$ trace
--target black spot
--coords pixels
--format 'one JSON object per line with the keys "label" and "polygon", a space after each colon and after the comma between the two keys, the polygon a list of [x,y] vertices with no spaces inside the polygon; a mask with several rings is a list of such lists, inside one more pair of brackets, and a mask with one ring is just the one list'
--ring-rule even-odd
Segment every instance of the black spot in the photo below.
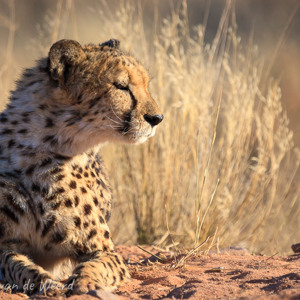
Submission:
{"label": "black spot", "polygon": [[74,199],[75,201],[75,207],[77,207],[79,203],[79,197],[77,196],[76,195]]}
{"label": "black spot", "polygon": [[[73,246],[75,246],[75,251],[76,249],[77,256],[79,256],[79,257],[87,253],[88,252],[88,248],[84,245],[77,243]],[[73,272],[73,274],[76,273],[76,272],[79,268],[83,268],[83,266],[80,266],[76,268]]]}
{"label": "black spot", "polygon": [[44,144],[46,142],[48,142],[54,139],[56,137],[53,135],[48,135],[44,137],[43,140]]}
{"label": "black spot", "polygon": [[119,256],[115,256],[116,261],[119,266],[121,263],[118,257]]}
{"label": "black spot", "polygon": [[54,126],[53,120],[51,118],[47,117],[46,119],[46,123],[45,127],[48,128],[50,128]]}
{"label": "black spot", "polygon": [[61,203],[62,202],[55,202],[51,203],[51,208],[54,210],[56,210],[60,207]]}
{"label": "black spot", "polygon": [[56,192],[56,193],[60,194],[65,192],[65,189],[61,187],[62,188],[57,189]]}
{"label": "black spot", "polygon": [[54,175],[61,172],[63,169],[59,167],[55,167],[51,172],[52,175]]}
{"label": "black spot", "polygon": [[27,112],[23,112],[21,115],[24,117],[27,117],[33,112],[31,111]]}
{"label": "black spot", "polygon": [[48,135],[44,137],[42,141],[44,142],[42,143],[48,143],[48,142],[52,145],[50,146],[54,146],[58,144],[58,141],[56,137],[54,136],[56,135]]}
{"label": "black spot", "polygon": [[98,97],[89,101],[90,105],[89,104],[89,109],[90,109],[96,105],[100,100],[102,96]]}
{"label": "black spot", "polygon": [[83,171],[82,167],[79,167],[78,171],[81,175]]}
{"label": "black spot", "polygon": [[22,215],[26,212],[25,211],[24,208],[19,205],[21,204],[17,202],[11,194],[8,193],[3,195],[5,198],[8,203],[9,201],[9,203],[14,209],[14,211],[16,211]]}
{"label": "black spot", "polygon": [[80,94],[77,98],[77,102],[79,105],[82,101],[82,96],[84,95]]}
{"label": "black spot", "polygon": [[48,158],[44,159],[41,163],[40,167],[44,167],[52,163],[52,159],[51,158]]}
{"label": "black spot", "polygon": [[0,123],[6,123],[8,120],[6,116],[0,116]]}
{"label": "black spot", "polygon": [[[7,107],[7,109],[15,109],[15,106],[11,104],[8,104]],[[20,90],[20,89],[19,88],[19,90]]]}
{"label": "black spot", "polygon": [[49,69],[50,61],[48,57],[48,61],[46,65],[39,66],[39,71],[43,73],[48,73],[49,71]]}
{"label": "black spot", "polygon": [[31,187],[31,190],[34,192],[39,192],[41,189],[39,185],[35,183],[33,183]]}
{"label": "black spot", "polygon": [[99,204],[97,197],[93,197],[94,204],[97,206],[98,206],[98,202]]}
{"label": "black spot", "polygon": [[88,224],[90,223],[86,222],[83,224],[84,228],[86,228],[90,225]]}
{"label": "black spot", "polygon": [[61,174],[57,176],[55,180],[57,182],[61,181],[65,176],[66,175]]}
{"label": "black spot", "polygon": [[17,223],[19,223],[19,219],[18,218],[14,213],[9,207],[5,205],[6,206],[1,207],[0,210],[2,212],[14,222]]}
{"label": "black spot", "polygon": [[113,267],[111,263],[109,262],[107,262],[107,264],[111,270],[112,271],[113,271]]}
{"label": "black spot", "polygon": [[56,220],[56,217],[53,215],[51,216],[50,217],[45,224],[42,232],[42,236],[45,236],[53,226]]}
{"label": "black spot", "polygon": [[[48,251],[52,250],[52,246],[48,244],[47,243],[44,247],[45,250]],[[34,281],[34,278],[33,279]]]}
{"label": "black spot", "polygon": [[71,159],[72,158],[63,155],[57,154],[53,157],[58,160],[67,161]]}
{"label": "black spot", "polygon": [[17,133],[21,134],[25,134],[29,131],[26,129],[22,129],[17,132]]}
{"label": "black spot", "polygon": [[37,165],[32,165],[28,167],[25,172],[26,175],[31,175],[33,172],[36,166]]}
{"label": "black spot", "polygon": [[65,200],[65,206],[68,207],[72,207],[72,202],[69,198]]}
{"label": "black spot", "polygon": [[93,176],[95,179],[96,175],[94,174],[95,173],[91,171],[92,178]]}
{"label": "black spot", "polygon": [[45,212],[43,204],[40,202],[38,205],[39,211],[41,215],[44,215]]}
{"label": "black spot", "polygon": [[56,198],[56,194],[54,193],[53,193],[45,199],[47,200],[45,201],[51,201],[55,199]]}
{"label": "black spot", "polygon": [[84,211],[85,215],[89,215],[90,214],[92,209],[91,205],[87,204],[85,204],[84,207]]}
{"label": "black spot", "polygon": [[119,276],[120,274],[120,280],[123,281],[124,280],[124,276],[120,271]]}
{"label": "black spot", "polygon": [[27,123],[31,122],[30,121],[30,119],[28,118],[22,118],[22,122]]}
{"label": "black spot", "polygon": [[41,193],[42,191],[42,196],[44,197],[49,193],[49,189],[47,187],[43,187]]}
{"label": "black spot", "polygon": [[6,271],[4,267],[2,267],[1,270],[2,275],[5,279],[6,275]]}
{"label": "black spot", "polygon": [[62,242],[66,239],[67,235],[66,232],[55,232],[52,236],[51,241],[57,244],[61,243]]}
{"label": "black spot", "polygon": [[16,121],[12,121],[11,124],[12,125],[17,125],[18,123],[18,121],[14,120]]}
{"label": "black spot", "polygon": [[111,215],[110,211],[106,211],[105,218],[107,222],[109,220]]}
{"label": "black spot", "polygon": [[92,229],[89,234],[88,237],[88,239],[90,239],[97,234],[97,231],[94,229]]}
{"label": "black spot", "polygon": [[23,174],[22,173],[22,171],[17,169],[14,169],[13,172],[19,175]]}
{"label": "black spot", "polygon": [[8,144],[8,148],[11,148],[16,144],[14,140],[12,139],[10,140],[9,140]]}
{"label": "black spot", "polygon": [[41,104],[37,107],[41,110],[44,110],[48,107],[44,104]]}
{"label": "black spot", "polygon": [[103,224],[105,223],[105,220],[104,219],[100,214],[99,219],[100,223]]}
{"label": "black spot", "polygon": [[75,218],[74,216],[74,223],[76,227],[80,228],[81,223],[81,219],[80,218],[76,216]]}
{"label": "black spot", "polygon": [[87,193],[87,190],[83,187],[80,188],[82,193]]}
{"label": "black spot", "polygon": [[5,235],[5,230],[6,232],[4,225],[2,224],[0,224],[0,239],[4,237]]}
{"label": "black spot", "polygon": [[67,123],[66,126],[67,127],[74,125],[76,123],[81,121],[82,117],[81,113],[76,111],[77,112],[74,112],[72,116],[63,122]]}
{"label": "black spot", "polygon": [[77,175],[76,173],[76,178],[81,179],[83,177],[78,173]]}
{"label": "black spot", "polygon": [[2,134],[12,134],[13,132],[13,130],[11,129],[4,129],[2,132]]}
{"label": "black spot", "polygon": [[89,177],[88,173],[86,172],[84,172],[84,177]]}
{"label": "black spot", "polygon": [[[73,273],[75,274],[79,274],[81,270],[86,266],[83,265],[79,265],[79,267],[78,265]],[[79,246],[78,243],[77,245]],[[92,264],[91,266],[93,266]]]}
{"label": "black spot", "polygon": [[18,178],[18,177],[15,173],[11,172],[5,172],[5,175],[9,177]]}
{"label": "black spot", "polygon": [[75,181],[72,180],[69,185],[70,188],[72,189],[76,189],[77,185]]}
{"label": "black spot", "polygon": [[106,231],[104,232],[104,236],[107,240],[108,239],[110,235],[108,231]]}

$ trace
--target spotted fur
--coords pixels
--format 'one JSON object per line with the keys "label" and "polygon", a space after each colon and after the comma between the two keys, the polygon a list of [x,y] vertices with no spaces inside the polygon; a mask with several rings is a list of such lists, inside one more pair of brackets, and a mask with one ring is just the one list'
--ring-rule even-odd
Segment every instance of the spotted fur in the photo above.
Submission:
{"label": "spotted fur", "polygon": [[108,142],[140,143],[154,135],[156,126],[163,118],[156,104],[149,94],[148,87],[149,79],[146,71],[133,57],[119,50],[119,41],[111,40],[100,45],[91,45],[81,46],[78,42],[70,40],[61,40],[51,47],[48,57],[40,60],[34,68],[26,70],[12,95],[6,109],[0,115],[0,261],[2,274],[6,282],[17,286],[17,290],[24,291],[24,284],[31,280],[34,284],[34,289],[25,292],[36,293],[40,284],[50,279],[56,284],[54,290],[46,292],[50,295],[67,292],[59,281],[66,278],[68,283],[73,284],[69,294],[85,293],[92,289],[105,289],[112,290],[119,286],[129,275],[121,257],[115,253],[107,222],[110,217],[112,194],[103,164],[98,154],[101,144]]}

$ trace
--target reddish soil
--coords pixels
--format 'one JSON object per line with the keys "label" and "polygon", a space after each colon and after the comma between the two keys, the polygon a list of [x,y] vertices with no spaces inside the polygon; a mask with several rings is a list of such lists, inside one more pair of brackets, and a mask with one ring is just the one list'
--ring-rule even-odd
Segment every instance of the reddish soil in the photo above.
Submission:
{"label": "reddish soil", "polygon": [[[213,253],[206,255],[191,255],[178,267],[178,263],[185,255],[175,257],[169,252],[159,252],[157,248],[151,247],[144,247],[149,251],[156,254],[162,261],[157,263],[158,259],[135,247],[118,246],[117,249],[129,263],[132,279],[113,294],[99,291],[91,291],[89,295],[75,296],[70,297],[69,300],[101,299],[105,300],[154,299],[268,299],[300,299],[300,254],[283,257],[251,256],[246,250],[232,249],[217,254]],[[5,299],[20,300],[25,298],[23,294],[11,295],[0,291],[0,300]],[[29,299],[42,300],[49,300],[54,298],[36,296]]]}

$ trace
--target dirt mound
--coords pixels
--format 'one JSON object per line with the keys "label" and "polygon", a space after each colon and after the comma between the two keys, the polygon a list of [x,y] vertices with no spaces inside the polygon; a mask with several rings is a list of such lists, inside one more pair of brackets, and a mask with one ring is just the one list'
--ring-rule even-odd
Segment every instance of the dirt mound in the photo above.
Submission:
{"label": "dirt mound", "polygon": [[[174,257],[173,253],[160,251],[153,247],[144,247],[152,253],[156,253],[156,257],[149,254],[134,246],[130,247],[119,246],[117,249],[129,263],[132,280],[123,286],[114,294],[97,291],[91,291],[89,295],[75,296],[69,298],[70,300],[101,299],[105,300],[128,299],[233,299],[300,299],[300,254],[284,257],[252,256],[246,250],[238,249],[231,249],[225,250],[220,253],[211,253],[207,255],[191,255],[186,259],[185,255]],[[16,299],[24,299],[24,295],[10,295],[0,291],[0,300]],[[52,299],[43,296],[36,296],[29,299],[43,300]]]}

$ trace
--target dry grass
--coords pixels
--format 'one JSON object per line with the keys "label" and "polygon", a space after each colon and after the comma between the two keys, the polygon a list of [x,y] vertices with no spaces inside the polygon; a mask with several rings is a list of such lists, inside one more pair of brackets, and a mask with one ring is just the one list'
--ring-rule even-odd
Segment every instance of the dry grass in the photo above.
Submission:
{"label": "dry grass", "polygon": [[[111,225],[115,241],[121,243],[153,243],[163,246],[179,242],[181,247],[192,247],[202,243],[211,235],[221,248],[231,245],[240,245],[257,252],[273,253],[278,251],[287,253],[291,244],[299,242],[300,206],[299,195],[300,189],[295,180],[300,159],[298,150],[293,147],[292,133],[288,128],[288,119],[282,107],[280,88],[276,80],[264,77],[266,68],[260,59],[259,49],[253,46],[251,39],[244,48],[236,33],[237,27],[234,21],[234,11],[229,0],[226,5],[215,38],[211,44],[204,43],[205,25],[199,25],[190,32],[185,0],[162,24],[155,23],[152,30],[143,26],[143,14],[140,1],[135,1],[137,9],[126,2],[121,2],[113,13],[103,0],[102,11],[98,15],[102,25],[99,41],[112,37],[120,39],[124,49],[132,52],[144,62],[154,76],[150,88],[166,118],[160,126],[155,137],[142,146],[130,146],[110,145],[102,150],[110,172],[114,191],[115,205]],[[66,30],[61,20],[67,20],[60,15],[53,24],[52,30],[46,38],[50,41],[63,35],[60,30]],[[8,86],[3,70],[5,65],[3,60],[0,67],[1,96],[7,95]],[[71,1],[67,1],[69,8],[69,22],[73,29],[76,23],[76,13]],[[74,29],[73,37],[77,38],[78,31]],[[11,51],[7,42],[8,56]],[[14,24],[12,18],[8,24]]]}

